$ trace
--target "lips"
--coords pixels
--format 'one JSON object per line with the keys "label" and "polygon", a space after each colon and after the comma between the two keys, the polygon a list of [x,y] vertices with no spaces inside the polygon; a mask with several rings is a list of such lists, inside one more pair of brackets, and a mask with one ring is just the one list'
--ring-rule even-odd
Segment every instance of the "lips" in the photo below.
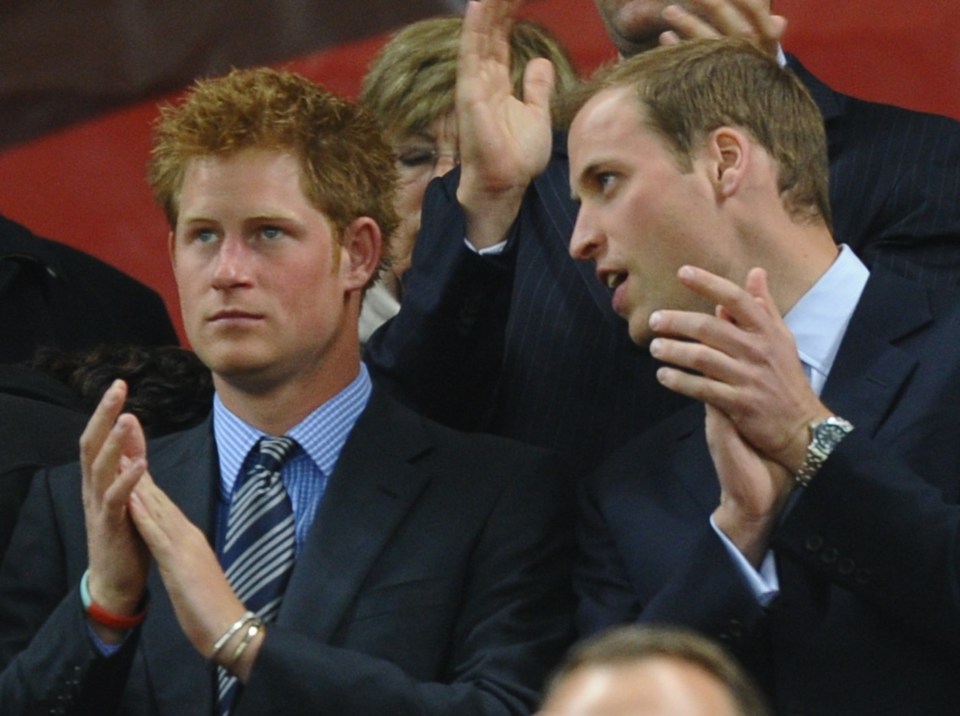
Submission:
{"label": "lips", "polygon": [[241,322],[259,320],[263,315],[237,309],[224,309],[213,314],[208,320],[210,323],[220,323]]}
{"label": "lips", "polygon": [[628,276],[627,272],[622,272],[609,269],[605,269],[597,268],[597,276],[602,284],[612,291],[618,287],[626,280]]}
{"label": "lips", "polygon": [[611,304],[614,312],[622,315],[625,308],[625,290],[619,290],[629,277],[628,272],[609,269],[598,269],[597,274],[599,281],[612,293],[611,298]]}
{"label": "lips", "polygon": [[627,277],[627,273],[608,273],[605,278],[605,283],[608,289],[614,290],[625,281]]}

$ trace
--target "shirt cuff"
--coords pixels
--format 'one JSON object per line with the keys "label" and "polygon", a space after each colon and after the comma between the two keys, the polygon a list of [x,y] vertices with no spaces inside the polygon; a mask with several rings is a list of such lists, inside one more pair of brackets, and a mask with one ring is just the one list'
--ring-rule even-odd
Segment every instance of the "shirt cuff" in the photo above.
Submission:
{"label": "shirt cuff", "polygon": [[129,634],[125,635],[122,641],[117,644],[107,644],[100,638],[90,624],[86,623],[86,628],[89,636],[96,649],[102,656],[109,657],[118,652],[126,642]]}
{"label": "shirt cuff", "polygon": [[711,514],[710,521],[711,526],[720,539],[734,563],[737,570],[743,578],[761,606],[767,606],[779,593],[779,582],[777,574],[775,557],[773,551],[768,550],[765,555],[758,570],[750,563],[724,533],[719,529]]}

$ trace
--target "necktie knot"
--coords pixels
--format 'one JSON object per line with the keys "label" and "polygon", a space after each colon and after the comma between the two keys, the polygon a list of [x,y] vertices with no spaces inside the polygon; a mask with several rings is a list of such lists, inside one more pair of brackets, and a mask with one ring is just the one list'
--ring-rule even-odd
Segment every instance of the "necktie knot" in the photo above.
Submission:
{"label": "necktie knot", "polygon": [[250,471],[251,475],[279,474],[283,464],[291,457],[293,451],[297,444],[293,439],[287,436],[280,437],[265,437],[260,439],[256,446],[255,462]]}

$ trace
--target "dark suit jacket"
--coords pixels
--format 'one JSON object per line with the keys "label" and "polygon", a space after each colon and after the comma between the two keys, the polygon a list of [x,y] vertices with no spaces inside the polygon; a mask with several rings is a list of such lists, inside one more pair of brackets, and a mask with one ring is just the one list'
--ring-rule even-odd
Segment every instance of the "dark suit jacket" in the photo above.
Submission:
{"label": "dark suit jacket", "polygon": [[[572,631],[572,596],[569,589],[570,515],[555,474],[555,463],[545,453],[496,438],[455,433],[423,419],[376,393],[346,443],[288,587],[277,623],[269,628],[253,672],[235,707],[236,716],[272,714],[523,714],[532,710],[542,680],[567,645]],[[156,569],[148,579],[151,598],[147,620],[115,657],[98,657],[87,635],[77,584],[87,563],[77,466],[68,466],[36,480],[12,546],[0,577],[0,713],[34,713],[62,702],[69,713],[183,716],[212,713],[212,671],[182,634]],[[194,523],[211,536],[216,485],[215,451],[209,422],[200,427],[150,443],[151,474]]]}
{"label": "dark suit jacket", "polygon": [[[596,280],[593,264],[573,261],[567,251],[578,208],[570,198],[566,136],[557,134],[550,164],[529,190],[511,236],[509,253],[499,260],[480,258],[462,246],[466,230],[456,197],[457,172],[431,184],[425,199],[422,224],[399,315],[374,335],[365,354],[377,380],[426,415],[458,427],[488,431],[559,450],[579,473],[591,470],[601,458],[684,403],[655,383],[652,358],[629,341],[624,323],[611,309],[609,291]],[[861,101],[831,91],[792,60],[825,115],[830,150],[831,196],[837,236],[870,261],[888,247],[892,253],[882,262],[932,283],[960,278],[960,122]]]}
{"label": "dark suit jacket", "polygon": [[38,346],[52,346],[65,350],[90,349],[102,343],[132,343],[146,346],[176,344],[178,340],[162,299],[156,292],[97,258],[66,245],[37,237],[24,227],[0,215],[0,336],[0,363],[12,363],[30,359]]}
{"label": "dark suit jacket", "polygon": [[960,284],[960,124],[954,119],[861,100],[834,91],[811,74],[791,55],[787,62],[805,84],[824,115],[830,164],[830,198],[834,216],[834,231],[837,242],[849,244],[870,266],[884,266],[932,286],[954,286]]}
{"label": "dark suit jacket", "polygon": [[15,365],[0,365],[0,559],[4,555],[19,514],[19,510],[27,494],[33,474],[42,467],[74,461],[78,456],[78,442],[87,420],[87,413],[83,410],[77,395],[66,385],[46,374]]}
{"label": "dark suit jacket", "polygon": [[778,714],[955,714],[960,695],[960,525],[960,301],[955,293],[925,289],[900,277],[874,271],[851,323],[821,397],[827,406],[856,425],[803,492],[799,492],[773,536],[781,593],[767,609],[761,608],[707,520],[719,501],[719,488],[704,438],[702,406],[685,410],[617,452],[584,488],[580,534],[582,557],[575,571],[581,632],[592,633],[613,624],[635,620],[685,624],[728,644],[773,697]]}

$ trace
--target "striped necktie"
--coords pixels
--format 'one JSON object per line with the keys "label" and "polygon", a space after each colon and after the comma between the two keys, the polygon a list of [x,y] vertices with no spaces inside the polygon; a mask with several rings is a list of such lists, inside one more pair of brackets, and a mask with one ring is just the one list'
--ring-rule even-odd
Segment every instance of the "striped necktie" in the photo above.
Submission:
{"label": "striped necktie", "polygon": [[[263,437],[256,446],[256,459],[234,490],[227,521],[227,528],[221,559],[227,579],[237,596],[249,610],[267,624],[276,618],[285,588],[293,568],[295,553],[295,522],[290,500],[281,478],[282,465],[293,453],[297,445],[290,437]],[[217,672],[219,713],[228,715],[239,688],[239,681],[219,666]]]}

